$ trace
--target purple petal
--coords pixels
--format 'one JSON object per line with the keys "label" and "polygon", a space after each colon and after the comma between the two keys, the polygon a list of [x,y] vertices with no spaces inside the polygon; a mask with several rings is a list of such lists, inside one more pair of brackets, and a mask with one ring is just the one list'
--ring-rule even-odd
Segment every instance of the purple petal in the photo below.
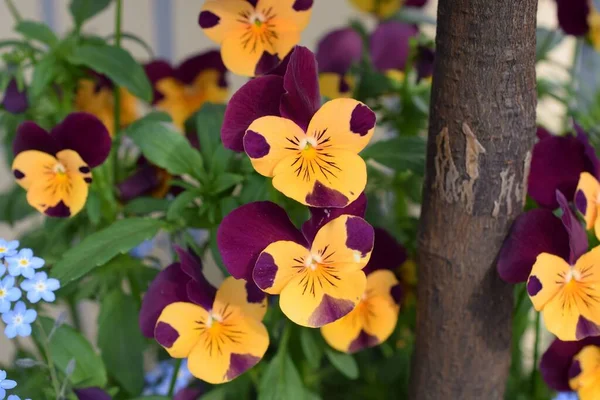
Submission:
{"label": "purple petal", "polygon": [[318,180],[314,184],[312,192],[308,193],[305,198],[307,204],[313,207],[320,207],[343,208],[348,204],[348,198],[342,193],[334,189],[327,187]]}
{"label": "purple petal", "polygon": [[59,203],[54,206],[48,207],[44,212],[47,216],[59,218],[65,218],[70,217],[71,213],[70,208],[62,201],[64,200],[60,200]]}
{"label": "purple petal", "polygon": [[234,379],[254,366],[262,359],[250,354],[242,354],[232,353],[230,356],[229,368],[226,373],[226,379],[230,380]]}
{"label": "purple petal", "polygon": [[374,112],[367,106],[363,104],[358,104],[354,109],[351,114],[350,125],[350,131],[361,136],[367,135],[369,131],[375,127],[376,123],[376,116]]}
{"label": "purple petal", "polygon": [[243,138],[246,131],[253,121],[264,116],[279,116],[280,99],[285,92],[283,85],[283,79],[278,76],[265,76],[251,80],[241,87],[232,97],[227,106],[221,132],[221,138],[224,146],[229,149],[240,152],[244,151]]}
{"label": "purple petal", "polygon": [[320,327],[339,319],[351,312],[356,307],[352,301],[344,299],[337,299],[332,297],[327,294],[324,294],[320,304],[314,311],[309,318],[308,321],[309,326],[314,327]]}
{"label": "purple petal", "polygon": [[563,212],[562,219],[563,224],[569,235],[570,255],[569,262],[572,266],[580,256],[587,252],[589,246],[586,232],[582,225],[572,211],[566,198],[560,191],[556,191],[556,198]]}
{"label": "purple petal", "polygon": [[204,395],[204,390],[203,390],[199,388],[186,388],[177,392],[173,399],[174,400],[198,400],[203,393]]}
{"label": "purple petal", "polygon": [[532,297],[533,296],[537,295],[539,292],[543,287],[538,277],[534,275],[530,275],[530,276],[527,282],[526,288],[528,295]]}
{"label": "purple petal", "polygon": [[585,147],[575,136],[547,136],[537,142],[533,148],[532,159],[528,181],[528,193],[540,206],[554,209],[558,207],[555,194],[556,190],[560,190],[567,198],[572,199],[575,193],[581,172],[585,172]]}
{"label": "purple petal", "polygon": [[4,94],[4,98],[1,105],[5,108],[4,109],[10,113],[17,114],[23,113],[28,109],[29,105],[26,89],[23,87],[23,91],[19,91],[17,81],[13,78],[9,83]]}
{"label": "purple petal", "polygon": [[76,151],[85,162],[92,168],[97,166],[103,163],[109,155],[112,143],[108,131],[104,125],[98,118],[91,114],[85,113],[71,113],[58,125],[52,131],[52,135],[60,145],[62,149],[70,149]]}
{"label": "purple petal", "polygon": [[386,269],[393,270],[401,266],[407,260],[407,251],[392,235],[382,228],[375,228],[374,245],[370,260],[363,270],[367,276],[370,272],[382,269]]}
{"label": "purple petal", "polygon": [[256,159],[261,158],[269,154],[270,150],[270,146],[266,140],[266,138],[260,134],[252,130],[248,130],[244,136],[244,151],[252,158]]}
{"label": "purple petal", "polygon": [[157,342],[162,346],[168,348],[172,347],[175,342],[176,342],[180,335],[178,331],[174,327],[167,323],[161,321],[155,326],[154,336]]}
{"label": "purple petal", "polygon": [[569,253],[569,236],[560,219],[547,209],[535,209],[522,214],[515,220],[499,254],[497,268],[501,278],[510,283],[526,282],[538,255],[544,252],[556,255],[568,261]]}
{"label": "purple petal", "polygon": [[201,72],[210,69],[218,71],[220,75],[220,79],[219,86],[224,87],[228,87],[225,78],[227,70],[222,60],[220,51],[216,50],[212,50],[189,58],[182,63],[175,72],[177,79],[186,84],[192,84]]}
{"label": "purple petal", "polygon": [[418,30],[414,25],[410,25],[395,21],[388,21],[380,24],[370,37],[370,50],[373,63],[376,69],[383,72],[391,69],[403,71],[407,62],[410,50],[410,39],[418,34]]}
{"label": "purple petal", "polygon": [[314,0],[295,0],[295,1],[292,7],[294,10],[299,12],[302,11],[306,11],[312,8]]}
{"label": "purple petal", "polygon": [[585,170],[589,172],[597,178],[600,178],[600,161],[597,156],[594,147],[590,144],[589,139],[587,134],[579,124],[574,123],[574,127],[577,139],[583,144],[585,157],[584,160]]}
{"label": "purple petal", "polygon": [[321,99],[318,78],[317,65],[315,57],[313,53],[305,47],[297,46],[293,51],[284,79],[284,86],[286,93],[281,97],[280,112],[281,116],[292,120],[304,130],[308,128],[309,123],[313,116],[320,107]]}
{"label": "purple petal", "polygon": [[588,337],[595,337],[600,336],[600,328],[598,325],[584,317],[585,316],[580,315],[576,327],[576,339],[581,340]]}
{"label": "purple petal", "polygon": [[332,220],[344,214],[357,216],[362,218],[364,217],[367,205],[367,196],[363,193],[353,202],[343,208],[315,208],[313,207],[309,208],[312,217],[302,225],[302,231],[307,241],[311,243],[320,228]]}
{"label": "purple petal", "polygon": [[218,24],[220,20],[220,17],[213,13],[209,11],[202,11],[199,16],[198,22],[201,28],[204,29],[212,28]]}
{"label": "purple petal", "polygon": [[284,77],[287,70],[291,56],[294,52],[292,51],[286,55],[282,61],[278,64],[276,68],[275,68],[269,72],[269,75],[274,75],[279,76],[283,78]]}
{"label": "purple petal", "polygon": [[293,241],[306,246],[306,242],[301,234],[292,223],[284,210],[273,202],[255,202],[237,208],[225,217],[218,229],[217,236],[217,243],[224,263],[231,275],[238,279],[252,280],[252,271],[259,255],[268,245],[276,241],[283,240]]}
{"label": "purple petal", "polygon": [[319,42],[317,47],[316,56],[319,72],[326,72],[337,73],[343,75],[347,73],[352,65],[360,61],[362,54],[363,41],[359,33],[350,28],[342,28],[329,33]]}
{"label": "purple petal", "polygon": [[366,222],[363,218],[357,217],[349,217],[346,222],[346,230],[347,236],[345,244],[349,249],[360,252],[362,257],[365,257],[372,251],[374,242],[374,228]]}
{"label": "purple petal", "polygon": [[154,88],[153,100],[152,105],[164,98],[163,94],[156,89],[156,83],[162,79],[175,76],[175,70],[167,61],[163,60],[156,60],[144,65],[144,68],[147,76],[151,83]]}
{"label": "purple petal", "polygon": [[580,341],[566,342],[556,339],[545,352],[541,358],[540,365],[540,371],[543,379],[550,388],[559,391],[567,391],[571,390],[569,383],[569,370],[572,364],[573,359],[586,345],[600,345],[600,337],[590,337]]}
{"label": "purple petal", "polygon": [[422,79],[428,78],[433,75],[435,55],[435,51],[427,47],[419,46],[417,52],[416,64],[415,66],[417,73],[417,80],[419,81]]}
{"label": "purple petal", "polygon": [[203,273],[203,270],[201,261],[196,255],[177,246],[174,247],[179,257],[182,271],[192,279],[187,284],[186,290],[189,298],[192,302],[199,305],[206,310],[211,310],[213,305],[217,289],[210,284]]}
{"label": "purple petal", "polygon": [[49,133],[32,121],[26,121],[19,125],[13,144],[13,152],[15,156],[23,151],[32,150],[36,150],[50,154],[55,155],[60,149],[59,145],[55,139]]}
{"label": "purple petal", "polygon": [[541,140],[553,136],[553,134],[545,128],[540,126],[538,126],[536,132],[536,134],[537,138]]}
{"label": "purple petal", "polygon": [[79,389],[74,389],[75,394],[79,400],[112,400],[111,396],[103,390],[99,388],[95,387]]}
{"label": "purple petal", "polygon": [[157,321],[164,308],[170,304],[177,302],[190,302],[187,293],[187,284],[191,278],[187,274],[182,271],[180,263],[175,263],[160,272],[151,284],[143,299],[139,317],[139,322],[141,330],[144,336],[150,338],[154,338],[154,332]]}
{"label": "purple petal", "polygon": [[119,198],[124,202],[127,202],[135,198],[151,193],[161,182],[157,173],[156,167],[146,164],[141,167],[132,175],[116,186],[119,194]]}
{"label": "purple petal", "polygon": [[379,344],[379,339],[375,336],[369,335],[365,330],[361,330],[358,337],[349,344],[348,351],[350,353],[355,353],[364,349],[368,348],[373,347]]}
{"label": "purple petal", "polygon": [[585,36],[589,31],[588,16],[590,12],[590,8],[588,0],[557,0],[558,21],[560,26],[565,33],[576,36]]}
{"label": "purple petal", "polygon": [[428,2],[428,0],[406,0],[404,4],[404,6],[411,7],[424,7]]}
{"label": "purple petal", "polygon": [[264,75],[268,74],[274,70],[275,70],[282,60],[280,59],[278,54],[272,54],[265,50],[262,55],[258,61],[254,71],[256,76]]}

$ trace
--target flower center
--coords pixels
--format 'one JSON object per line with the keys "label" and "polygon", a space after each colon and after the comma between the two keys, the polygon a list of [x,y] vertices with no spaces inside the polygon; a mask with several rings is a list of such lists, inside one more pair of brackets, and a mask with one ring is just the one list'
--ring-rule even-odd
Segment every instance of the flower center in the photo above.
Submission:
{"label": "flower center", "polygon": [[21,325],[23,322],[23,316],[21,314],[16,314],[13,318],[13,320],[12,321],[14,325]]}
{"label": "flower center", "polygon": [[208,330],[213,333],[217,333],[221,330],[221,326],[223,319],[221,315],[210,313],[209,314],[208,318],[206,322],[206,327],[210,329]]}
{"label": "flower center", "polygon": [[66,170],[65,166],[61,163],[59,162],[54,165],[53,170],[57,175],[64,175],[66,174]]}
{"label": "flower center", "polygon": [[316,255],[310,254],[305,258],[304,263],[304,265],[307,270],[313,271],[317,271],[320,265],[323,261],[321,255]]}
{"label": "flower center", "polygon": [[0,253],[4,253],[8,250],[7,249],[6,247],[0,247]]}
{"label": "flower center", "polygon": [[581,280],[581,273],[573,268],[571,268],[571,270],[566,274],[565,278],[565,282],[568,284],[574,284],[577,282]]}
{"label": "flower center", "polygon": [[25,268],[29,266],[29,260],[25,259],[20,259],[19,264],[19,265],[21,268]]}
{"label": "flower center", "polygon": [[46,286],[45,282],[41,281],[39,281],[35,284],[35,287],[36,291],[41,292],[47,291],[46,290]]}
{"label": "flower center", "polygon": [[0,298],[4,298],[7,294],[7,290],[3,288],[0,288]]}

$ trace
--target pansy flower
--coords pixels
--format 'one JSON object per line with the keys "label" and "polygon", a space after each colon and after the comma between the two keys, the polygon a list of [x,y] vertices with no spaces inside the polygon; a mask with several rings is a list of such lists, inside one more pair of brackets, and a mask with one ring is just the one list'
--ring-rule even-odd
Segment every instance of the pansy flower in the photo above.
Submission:
{"label": "pansy flower", "polygon": [[376,228],[375,233],[374,246],[371,257],[367,265],[363,270],[367,277],[366,289],[359,303],[349,314],[338,320],[321,328],[323,336],[329,345],[338,350],[344,352],[353,353],[383,343],[393,332],[396,326],[402,297],[402,287],[392,270],[400,266],[406,258],[405,250],[398,245],[394,238],[384,230]]}
{"label": "pansy flower", "polygon": [[544,253],[538,255],[527,282],[527,292],[536,310],[542,312],[547,329],[561,340],[580,340],[586,337],[600,335],[600,329],[597,324],[600,324],[600,289],[596,284],[596,277],[600,271],[600,246],[588,251],[588,243],[585,231],[570,209],[565,197],[557,191],[557,198],[563,212],[562,221],[569,235],[569,255],[568,260],[554,254]]}
{"label": "pansy flower", "polygon": [[317,46],[316,57],[319,73],[319,83],[321,94],[326,98],[330,99],[351,97],[355,84],[354,77],[349,73],[352,66],[360,61],[362,55],[363,45],[363,41],[360,35],[356,30],[349,28],[342,28],[331,32],[321,39]]}
{"label": "pansy flower", "polygon": [[319,327],[338,320],[353,310],[360,301],[366,288],[366,277],[362,270],[369,260],[373,245],[373,228],[363,219],[355,214],[363,215],[366,203],[363,195],[345,210],[340,209],[312,210],[313,216],[303,227],[303,234],[295,228],[282,208],[272,202],[256,202],[239,207],[224,218],[217,233],[217,241],[224,264],[234,277],[245,278],[251,277],[256,285],[266,293],[280,295],[279,304],[284,314],[297,324],[310,327]]}
{"label": "pansy flower", "polygon": [[556,190],[561,191],[569,200],[574,198],[579,179],[582,172],[587,172],[597,179],[600,175],[600,164],[593,148],[590,144],[587,135],[580,126],[574,124],[576,135],[555,136],[542,128],[538,128],[537,133],[539,140],[533,148],[528,185],[528,193],[540,206],[556,210],[558,206],[555,195]]}
{"label": "pansy flower", "polygon": [[575,357],[570,369],[570,378],[569,383],[572,389],[577,391],[580,400],[594,400],[600,398],[600,347],[591,345],[592,346],[585,346]]}
{"label": "pansy flower", "polygon": [[24,112],[29,108],[29,103],[26,88],[19,89],[17,80],[14,78],[9,81],[8,85],[5,90],[3,99],[0,104],[4,109],[10,113],[15,114],[19,114]]}
{"label": "pansy flower", "polygon": [[110,151],[111,141],[108,131],[99,119],[90,114],[82,113],[72,113],[49,133],[33,122],[26,122],[20,125],[13,143],[14,160],[12,170],[18,184],[27,190],[27,200],[30,205],[46,215],[54,217],[68,217],[76,214],[84,207],[92,179],[91,169],[103,163]]}
{"label": "pansy flower", "polygon": [[288,54],[300,40],[300,34],[308,25],[312,12],[313,0],[206,0],[199,16],[199,25],[210,39],[221,45],[221,53],[224,62],[228,69],[237,74],[247,76],[252,76],[265,74],[277,66]]}
{"label": "pansy flower", "polygon": [[370,53],[373,65],[379,71],[395,81],[403,81],[405,76],[405,71],[410,55],[410,40],[418,35],[418,30],[416,26],[402,23],[397,21],[387,21],[379,24],[370,37]]}
{"label": "pansy flower", "polygon": [[399,11],[402,6],[417,7],[422,7],[426,4],[428,0],[349,0],[352,4],[362,11],[371,13],[381,18],[387,18]]}
{"label": "pansy flower", "polygon": [[563,31],[567,34],[579,37],[586,37],[596,50],[600,50],[600,14],[599,10],[595,8],[593,0],[557,0],[558,22]]}
{"label": "pansy flower", "polygon": [[[115,87],[113,82],[104,75],[91,71],[90,77],[82,79],[78,82],[77,92],[75,99],[75,110],[88,113],[97,117],[104,125],[112,137],[114,134],[115,125],[114,112],[115,106],[114,93]],[[130,93],[127,89],[120,87],[120,127],[122,128],[127,126],[139,118],[140,115],[138,99]]]}
{"label": "pansy flower", "polygon": [[206,102],[217,103],[224,103],[228,95],[227,72],[220,55],[218,51],[210,51],[189,58],[176,67],[163,60],[157,60],[145,65],[146,73],[154,88],[153,104],[157,109],[167,112],[171,117],[176,127],[183,130],[186,120]]}

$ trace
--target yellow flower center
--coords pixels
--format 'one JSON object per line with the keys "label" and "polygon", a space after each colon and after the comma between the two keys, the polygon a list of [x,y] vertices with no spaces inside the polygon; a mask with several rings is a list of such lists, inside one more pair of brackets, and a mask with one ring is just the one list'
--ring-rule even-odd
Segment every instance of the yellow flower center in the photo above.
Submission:
{"label": "yellow flower center", "polygon": [[53,171],[55,175],[55,179],[60,182],[65,182],[68,178],[67,174],[67,170],[66,167],[61,163],[59,162],[54,165],[53,170]]}
{"label": "yellow flower center", "polygon": [[2,298],[6,296],[7,292],[4,288],[0,288],[0,298]]}
{"label": "yellow flower center", "polygon": [[29,265],[29,261],[26,259],[21,259],[19,262],[19,264],[20,266],[25,267]]}
{"label": "yellow flower center", "polygon": [[296,169],[295,170],[296,175],[307,181],[309,181],[316,176],[321,176],[328,181],[332,178],[337,177],[337,172],[341,170],[333,159],[332,155],[327,151],[330,146],[330,136],[326,134],[326,130],[322,132],[318,132],[314,135],[310,135],[300,139],[296,137],[286,137],[287,141],[297,147],[288,147],[287,150],[298,150],[297,157],[293,165]]}
{"label": "yellow flower center", "polygon": [[7,249],[6,247],[0,247],[0,253],[4,253],[8,250]]}
{"label": "yellow flower center", "polygon": [[600,13],[596,9],[592,8],[589,14],[587,19],[589,27],[588,37],[596,51],[600,51]]}
{"label": "yellow flower center", "polygon": [[218,313],[214,311],[210,312],[206,321],[198,321],[199,328],[195,328],[200,331],[200,342],[211,352],[221,353],[224,347],[239,342],[244,333],[240,331],[235,320],[239,312],[235,310],[227,303]]}
{"label": "yellow flower center", "polygon": [[[273,43],[278,37],[277,33],[274,30],[275,26],[273,20],[276,16],[271,8],[258,12],[253,13],[247,12],[242,15],[246,24],[246,28],[241,38],[243,47],[253,53],[260,47],[266,46],[267,49],[272,51],[274,50]],[[264,46],[259,46],[260,44]]]}

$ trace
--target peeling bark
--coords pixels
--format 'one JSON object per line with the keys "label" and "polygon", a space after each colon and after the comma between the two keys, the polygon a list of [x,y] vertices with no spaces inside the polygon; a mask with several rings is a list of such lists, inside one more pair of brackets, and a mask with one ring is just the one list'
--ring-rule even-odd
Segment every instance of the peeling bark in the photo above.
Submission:
{"label": "peeling bark", "polygon": [[432,96],[426,179],[419,239],[419,268],[417,336],[411,382],[411,400],[465,399],[502,400],[510,363],[512,287],[499,279],[495,267],[495,259],[511,223],[523,207],[531,150],[535,137],[535,109],[536,103],[535,54],[536,0],[503,1],[497,0],[440,0],[438,12],[437,47]]}

